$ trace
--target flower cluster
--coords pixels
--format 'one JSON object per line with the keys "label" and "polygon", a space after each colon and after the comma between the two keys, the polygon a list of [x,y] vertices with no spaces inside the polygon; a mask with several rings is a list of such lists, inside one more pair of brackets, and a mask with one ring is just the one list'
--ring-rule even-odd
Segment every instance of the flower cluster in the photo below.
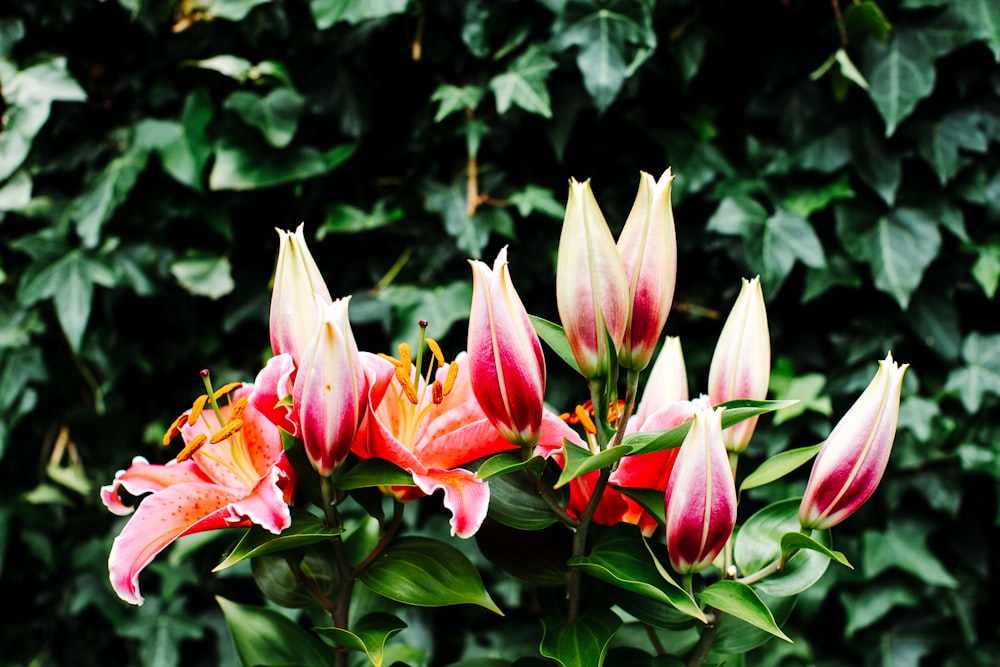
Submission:
{"label": "flower cluster", "polygon": [[[775,480],[815,455],[815,462],[795,518],[799,533],[775,546],[775,562],[752,567],[733,556],[738,514],[737,463],[750,444],[759,416],[785,404],[767,400],[771,360],[767,313],[759,278],[745,279],[715,345],[704,391],[692,398],[680,339],[662,335],[672,306],[677,272],[677,241],[670,197],[673,175],[669,169],[658,178],[643,172],[633,206],[616,242],[588,182],[571,181],[558,252],[555,288],[560,325],[530,317],[514,285],[505,247],[491,265],[470,259],[473,289],[466,350],[448,362],[438,342],[424,334],[414,347],[402,342],[393,356],[360,349],[349,322],[350,296],[332,298],[300,228],[281,232],[270,310],[271,355],[252,383],[214,388],[204,371],[206,393],[173,422],[162,442],[167,445],[180,435],[185,445],[173,461],[157,466],[138,456],[100,495],[111,512],[133,515],[113,544],[109,564],[112,587],[123,600],[140,605],[138,573],[175,539],[199,531],[255,525],[276,536],[293,525],[291,506],[304,476],[322,492],[318,511],[329,532],[314,539],[330,539],[340,588],[332,600],[317,585],[308,589],[346,632],[351,588],[396,543],[403,504],[441,491],[453,536],[472,537],[489,515],[491,479],[502,474],[520,480],[527,500],[541,502],[574,536],[565,567],[569,622],[581,621],[581,578],[585,572],[623,587],[614,565],[588,568],[593,523],[659,544],[628,558],[653,558],[666,584],[681,592],[665,598],[690,619],[707,623],[714,608],[739,618],[747,596],[733,591],[777,573],[802,549],[837,556],[813,537],[849,517],[872,495],[886,468],[894,436],[905,369],[888,355],[868,387],[822,445],[798,451],[795,465],[765,462],[762,477]],[[341,537],[345,524],[338,505],[347,492],[364,486],[381,488],[398,510],[390,522],[379,519],[379,537],[369,553],[349,557]],[[547,368],[541,340],[582,378],[590,397],[561,416],[545,406]],[[394,575],[409,586],[378,588],[388,577],[365,580],[381,595],[417,604],[468,602],[466,597],[448,598],[442,580],[407,569]],[[731,586],[698,592],[691,577],[714,565]],[[123,502],[118,490],[143,497],[136,510]],[[683,582],[676,585],[657,560],[664,559]],[[452,553],[427,546],[426,559]],[[485,591],[477,604],[496,610]],[[290,464],[293,449],[309,464]],[[631,591],[649,595],[655,583]]]}

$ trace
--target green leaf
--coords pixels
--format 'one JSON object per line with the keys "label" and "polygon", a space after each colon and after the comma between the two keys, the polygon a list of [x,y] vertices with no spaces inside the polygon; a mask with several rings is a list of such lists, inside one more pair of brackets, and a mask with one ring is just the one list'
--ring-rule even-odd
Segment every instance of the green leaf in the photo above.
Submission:
{"label": "green leaf", "polygon": [[771,611],[749,585],[730,580],[720,580],[710,585],[699,593],[698,597],[701,602],[740,619],[775,636],[791,643],[792,640],[783,633],[775,621]]}
{"label": "green leaf", "polygon": [[902,28],[892,31],[886,44],[881,44],[874,40],[867,40],[861,68],[869,85],[869,96],[885,122],[885,137],[892,136],[900,123],[912,113],[918,102],[930,95],[934,88],[935,76],[932,51],[925,32]]}
{"label": "green leaf", "polygon": [[355,150],[355,145],[342,145],[324,152],[311,147],[292,147],[280,150],[265,146],[254,146],[248,143],[232,144],[222,141],[215,147],[215,161],[209,177],[210,190],[247,190],[272,186],[311,178],[328,173],[347,160]]}
{"label": "green leaf", "polygon": [[386,642],[391,636],[408,627],[406,623],[395,616],[382,612],[373,612],[361,618],[350,631],[333,627],[317,627],[313,629],[317,634],[349,649],[365,652],[374,667],[382,667]]}
{"label": "green leaf", "polygon": [[[771,504],[752,515],[737,532],[734,548],[734,557],[742,576],[749,576],[772,565],[782,555],[781,542],[786,534],[800,531],[798,515],[800,498],[792,498]],[[829,557],[816,551],[808,550],[797,553],[789,559],[782,570],[754,584],[757,591],[771,595],[786,597],[795,595],[811,587],[822,577],[829,565]],[[829,531],[814,531],[812,535],[823,545],[828,547]]]}
{"label": "green leaf", "polygon": [[458,86],[447,84],[440,84],[431,95],[431,102],[438,102],[438,108],[434,118],[434,122],[440,122],[454,113],[466,114],[470,110],[475,110],[485,92],[482,87],[472,85]]}
{"label": "green leaf", "polygon": [[425,537],[407,536],[397,540],[386,550],[382,556],[361,572],[360,579],[363,583],[381,596],[406,604],[431,607],[461,604],[473,604],[503,615],[485,589],[477,569],[459,550],[446,543]]}
{"label": "green leaf", "polygon": [[822,245],[808,221],[801,217],[779,210],[765,221],[762,234],[756,238],[760,239],[759,245],[755,242],[747,245],[760,253],[761,261],[761,274],[763,283],[773,291],[782,283],[792,269],[797,259],[812,268],[821,268],[826,264]]}
{"label": "green leaf", "polygon": [[887,215],[882,216],[873,224],[867,214],[845,212],[843,208],[837,210],[837,225],[838,233],[849,253],[864,260],[871,266],[875,284],[880,290],[893,296],[903,309],[907,307],[910,297],[919,284],[925,270],[937,255],[941,245],[941,237],[935,220],[921,209],[907,208],[896,208]]}
{"label": "green leaf", "polygon": [[535,331],[539,337],[543,341],[575,372],[580,373],[576,360],[564,331],[561,326],[537,316],[529,314],[529,318]]}
{"label": "green leaf", "polygon": [[923,603],[923,599],[917,592],[902,584],[890,582],[884,582],[877,586],[865,587],[858,590],[841,590],[838,596],[846,616],[846,623],[844,629],[844,636],[849,639],[858,631],[871,626],[884,617],[889,611],[898,606],[917,608]]}
{"label": "green leaf", "polygon": [[663,490],[643,488],[625,487],[612,484],[610,486],[638,503],[655,518],[656,518],[661,526],[665,524],[665,495]]}
{"label": "green leaf", "polygon": [[603,664],[610,643],[621,624],[621,619],[609,609],[592,609],[584,613],[573,623],[560,619],[550,618],[543,620],[544,632],[539,651],[542,656],[553,659],[562,667],[599,667]]}
{"label": "green leaf", "polygon": [[953,362],[959,358],[962,338],[958,309],[953,299],[939,292],[931,293],[921,291],[916,293],[906,312],[907,322],[913,329],[917,337],[929,348],[948,361]]}
{"label": "green leaf", "polygon": [[781,541],[781,550],[782,556],[787,558],[788,555],[803,549],[815,551],[851,569],[855,569],[841,552],[830,549],[824,545],[801,532],[790,532],[782,536]]}
{"label": "green leaf", "polygon": [[740,486],[740,492],[765,485],[780,478],[797,469],[814,458],[819,451],[823,443],[817,445],[799,448],[782,452],[767,459],[762,463],[750,474],[744,479]]}
{"label": "green leaf", "polygon": [[235,91],[224,101],[223,108],[234,111],[246,124],[259,130],[270,145],[276,148],[283,148],[289,144],[294,136],[298,126],[299,117],[305,105],[305,98],[288,88],[276,88],[263,97],[248,91]]}
{"label": "green leaf", "polygon": [[221,607],[241,662],[246,667],[253,667],[261,665],[296,665],[306,667],[328,667],[331,661],[330,650],[319,640],[288,617],[276,610],[234,603],[218,596],[217,601]]}
{"label": "green leaf", "polygon": [[112,160],[95,178],[91,179],[83,193],[73,200],[69,208],[69,217],[77,223],[76,227],[85,247],[92,248],[99,244],[101,228],[111,217],[115,211],[127,198],[147,162],[148,152],[133,143],[120,155]]}
{"label": "green leaf", "polygon": [[336,481],[337,488],[343,490],[349,490],[379,486],[415,486],[411,474],[390,461],[374,458],[361,460]]}
{"label": "green leaf", "polygon": [[485,480],[498,475],[505,475],[527,469],[537,476],[541,475],[545,465],[545,460],[539,456],[533,456],[527,460],[523,460],[519,455],[509,452],[502,452],[487,459],[478,469],[476,473],[477,479]]}
{"label": "green leaf", "polygon": [[855,194],[850,185],[849,177],[845,172],[835,181],[825,186],[813,187],[791,188],[784,198],[783,209],[792,215],[807,219],[813,213],[827,209],[834,201],[854,198]]}
{"label": "green leaf", "polygon": [[777,426],[802,414],[808,409],[827,416],[832,415],[832,404],[829,396],[823,395],[823,390],[826,383],[825,377],[817,372],[799,376],[795,375],[790,360],[780,356],[771,372],[770,391],[778,399],[796,398],[799,402],[779,412],[775,416],[774,425]]}
{"label": "green leaf", "polygon": [[996,62],[1000,64],[1000,6],[990,0],[956,0],[948,4],[948,13],[958,16],[968,30],[968,38],[984,42],[992,51]]}
{"label": "green leaf", "polygon": [[[554,524],[557,520],[550,507],[540,496],[533,482],[526,474],[496,475],[489,480],[490,498],[488,513],[489,517],[506,526],[526,531],[542,530]],[[565,503],[568,494],[564,489],[555,493],[558,502]]]}
{"label": "green leaf", "polygon": [[382,18],[404,12],[408,4],[408,0],[310,0],[309,5],[314,20],[319,30],[325,30],[340,22],[346,22],[353,25],[365,20]]}
{"label": "green leaf", "polygon": [[377,229],[391,224],[400,220],[404,217],[404,209],[397,207],[388,209],[385,200],[377,200],[371,212],[367,212],[359,208],[346,204],[333,204],[326,209],[326,216],[323,226],[318,229],[316,233],[317,240],[321,240],[329,234],[352,234]]}
{"label": "green leaf", "polygon": [[214,114],[214,103],[206,89],[200,88],[189,94],[186,98],[180,121],[168,121],[148,119],[139,122],[136,126],[136,144],[157,152],[164,170],[179,182],[199,192],[203,190],[203,175],[212,152],[206,129]]}
{"label": "green leaf", "polygon": [[552,118],[551,102],[545,82],[549,72],[556,68],[556,63],[550,58],[543,45],[533,45],[509,65],[507,71],[492,78],[489,85],[496,97],[497,111],[501,114],[505,114],[513,103],[528,112],[537,114],[547,118]]}
{"label": "green leaf", "polygon": [[848,35],[852,37],[871,33],[879,42],[884,41],[891,27],[879,6],[871,0],[866,0],[849,5],[844,11],[843,16],[844,28]]}
{"label": "green leaf", "polygon": [[921,133],[919,147],[919,152],[934,169],[938,176],[939,182],[944,185],[956,176],[965,161],[959,151],[965,150],[982,154],[987,151],[989,140],[986,116],[978,112],[969,110],[957,110],[945,116],[931,126],[929,130]]}
{"label": "green leaf", "polygon": [[[657,561],[638,528],[632,525],[620,524],[604,532],[588,556],[577,556],[570,559],[568,564],[588,574],[620,588],[669,605],[692,618],[705,622],[705,618],[700,608],[684,589],[677,584]],[[663,505],[663,493],[660,491],[660,504]]]}
{"label": "green leaf", "polygon": [[652,3],[646,0],[580,0],[566,5],[553,28],[552,46],[556,50],[564,50],[574,46],[579,48],[577,52],[577,64],[584,80],[584,85],[599,110],[603,112],[615,100],[625,81],[656,49],[657,39],[652,22]]}
{"label": "green leaf", "polygon": [[[30,204],[33,184],[30,174],[25,170],[19,170],[0,187],[0,211],[15,211],[23,209]],[[3,281],[0,276],[0,285]]]}
{"label": "green leaf", "polygon": [[425,334],[440,341],[444,338],[454,323],[468,319],[472,293],[470,281],[464,280],[428,288],[411,286],[393,285],[380,290],[378,294],[379,300],[390,303],[395,309],[395,324],[393,328],[391,349],[398,347],[398,343],[405,341],[412,345],[420,338],[421,332],[418,322],[423,319],[429,323]]}
{"label": "green leaf", "polygon": [[469,214],[464,183],[447,186],[436,183],[428,183],[424,189],[424,203],[427,210],[438,214],[442,217],[446,231],[455,241],[457,248],[472,258],[479,258],[489,239],[490,227],[481,216]]}
{"label": "green leaf", "polygon": [[507,198],[510,203],[517,208],[518,212],[523,218],[536,211],[557,220],[562,220],[565,212],[564,204],[556,200],[551,190],[536,185],[528,184],[522,191],[514,193]]}
{"label": "green leaf", "polygon": [[746,239],[758,234],[768,217],[766,209],[752,197],[739,195],[741,196],[728,196],[722,200],[708,221],[705,229],[721,234],[741,236]]}
{"label": "green leaf", "polygon": [[231,266],[227,257],[210,255],[200,251],[187,251],[183,257],[173,262],[170,267],[171,273],[182,286],[192,294],[217,299],[230,293],[236,286],[231,275]]}
{"label": "green leaf", "polygon": [[619,445],[594,454],[585,448],[570,442],[564,439],[562,450],[563,454],[563,469],[554,488],[560,488],[574,479],[582,475],[611,466],[629,453],[631,449],[628,445]]}
{"label": "green leaf", "polygon": [[896,568],[907,572],[926,584],[951,589],[959,588],[959,582],[927,547],[927,536],[931,529],[926,525],[922,525],[913,520],[899,520],[891,522],[885,531],[867,530],[863,536],[863,566],[866,577],[870,580],[888,569]]}
{"label": "green leaf", "polygon": [[973,331],[966,338],[962,346],[962,357],[967,364],[963,367],[951,370],[945,386],[946,391],[958,393],[964,407],[969,414],[974,414],[979,411],[984,393],[1000,394],[1000,334],[992,334],[984,335]]}
{"label": "green leaf", "polygon": [[862,182],[872,189],[888,206],[893,206],[902,178],[901,158],[891,150],[886,139],[869,125],[865,124],[858,127],[851,141],[852,165],[860,177]]}
{"label": "green leaf", "polygon": [[212,571],[217,572],[230,567],[246,559],[299,547],[329,539],[343,531],[326,526],[322,520],[306,512],[292,509],[292,524],[278,536],[258,526],[253,526],[247,530],[235,546]]}
{"label": "green leaf", "polygon": [[269,3],[272,0],[199,0],[198,8],[205,11],[207,18],[219,18],[231,21],[240,21],[246,17],[252,9],[260,5]]}
{"label": "green leaf", "polygon": [[992,244],[993,245],[980,246],[976,248],[977,258],[972,267],[971,273],[987,298],[992,300],[997,291],[998,284],[1000,284],[1000,245]]}

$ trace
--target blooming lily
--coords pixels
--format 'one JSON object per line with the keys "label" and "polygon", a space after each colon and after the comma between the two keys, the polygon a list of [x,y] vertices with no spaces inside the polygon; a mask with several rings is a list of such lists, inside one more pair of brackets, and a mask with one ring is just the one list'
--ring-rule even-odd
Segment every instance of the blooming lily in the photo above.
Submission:
{"label": "blooming lily", "polygon": [[[447,365],[437,344],[428,338],[427,343],[433,354],[436,371],[424,377],[417,370],[421,365],[421,355],[413,364],[409,346],[401,343],[399,360],[362,352],[362,360],[370,374],[368,413],[355,440],[353,451],[363,458],[380,458],[393,462],[411,473],[416,487],[396,487],[390,490],[400,500],[407,501],[443,490],[445,507],[451,511],[451,533],[466,538],[476,533],[486,516],[489,498],[489,486],[462,466],[476,459],[515,447],[490,422],[475,396],[471,386],[467,355],[463,353]],[[556,415],[547,412],[543,415],[539,443],[561,442],[568,429]]]}
{"label": "blooming lily", "polygon": [[468,351],[472,390],[490,421],[508,441],[524,446],[532,445],[538,440],[542,421],[545,386],[545,362],[540,343],[518,294],[513,286],[507,264],[506,246],[499,253],[491,269],[482,261],[470,260],[473,271],[473,294],[468,333]]}
{"label": "blooming lily", "polygon": [[665,501],[666,523],[666,543],[669,559],[673,568],[682,575],[699,572],[712,563],[731,535],[735,525],[737,504],[735,484],[722,436],[721,411],[714,411],[705,397],[697,399],[691,428],[679,450],[668,481]]}
{"label": "blooming lily", "polygon": [[271,344],[274,355],[289,353],[296,362],[308,346],[320,315],[318,303],[332,303],[331,296],[319,270],[306,244],[303,227],[300,223],[293,234],[279,229],[279,250],[276,264],[269,319]]}
{"label": "blooming lily", "polygon": [[821,448],[814,463],[800,507],[799,518],[803,528],[825,530],[841,522],[856,511],[872,494],[883,476],[891,451],[897,424],[902,383],[908,364],[898,365],[889,353],[879,364],[877,373],[866,389],[835,427]]}
{"label": "blooming lily", "polygon": [[581,183],[571,179],[567,206],[558,248],[556,277],[557,307],[569,344],[581,373],[590,380],[601,378],[609,371],[613,354],[617,354],[624,338],[628,315],[628,284],[621,258],[605,219],[594,197],[588,180]]}
{"label": "blooming lily", "polygon": [[[749,280],[743,279],[740,292],[718,340],[710,367],[708,393],[713,405],[736,399],[764,400],[767,394],[770,370],[770,347],[767,317],[759,277]],[[738,453],[747,447],[757,423],[757,417],[751,417],[728,428],[722,433],[727,450]]]}
{"label": "blooming lily", "polygon": [[669,167],[657,182],[650,173],[642,172],[638,192],[617,244],[628,283],[628,319],[623,342],[619,355],[619,362],[623,367],[640,371],[649,364],[671,308],[676,280],[677,264],[676,234],[670,198],[673,177]]}
{"label": "blooming lily", "polygon": [[364,414],[363,402],[367,396],[367,378],[348,319],[348,305],[350,297],[339,299],[330,304],[325,304],[317,297],[320,316],[310,346],[306,349],[295,376],[293,392],[293,405],[296,418],[301,428],[301,436],[308,459],[321,476],[329,476],[348,455]]}
{"label": "blooming lily", "polygon": [[[186,446],[174,460],[164,465],[150,463],[137,455],[128,469],[116,472],[114,481],[101,489],[101,500],[112,513],[123,516],[134,513],[113,543],[109,559],[109,570],[112,587],[122,600],[139,606],[143,601],[138,584],[139,574],[160,552],[180,536],[224,528],[246,527],[256,524],[277,535],[291,524],[289,507],[297,477],[284,455],[279,430],[248,402],[254,385],[236,383],[202,396],[174,422],[164,439],[164,445],[180,433]],[[149,493],[136,508],[126,505],[118,495],[119,488],[135,496]],[[224,405],[218,404],[227,396],[229,401]]]}

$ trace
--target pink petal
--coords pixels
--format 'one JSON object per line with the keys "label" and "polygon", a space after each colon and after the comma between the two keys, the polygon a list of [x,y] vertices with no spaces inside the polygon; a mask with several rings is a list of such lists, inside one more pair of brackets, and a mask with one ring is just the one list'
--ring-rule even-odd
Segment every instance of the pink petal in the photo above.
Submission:
{"label": "pink petal", "polygon": [[489,486],[484,482],[477,480],[474,474],[465,470],[429,470],[424,474],[413,474],[414,481],[423,492],[429,495],[440,489],[444,492],[444,506],[451,511],[451,534],[464,538],[469,538],[477,532],[487,514],[489,499]]}
{"label": "pink petal", "polygon": [[123,504],[118,493],[119,488],[123,488],[131,495],[138,496],[151,492],[157,492],[176,484],[202,483],[211,481],[198,467],[194,461],[187,461],[179,464],[171,463],[167,465],[151,464],[143,457],[138,456],[133,459],[132,464],[128,469],[118,471],[112,484],[101,487],[101,498],[107,508],[116,515],[123,516],[131,513],[135,508]]}

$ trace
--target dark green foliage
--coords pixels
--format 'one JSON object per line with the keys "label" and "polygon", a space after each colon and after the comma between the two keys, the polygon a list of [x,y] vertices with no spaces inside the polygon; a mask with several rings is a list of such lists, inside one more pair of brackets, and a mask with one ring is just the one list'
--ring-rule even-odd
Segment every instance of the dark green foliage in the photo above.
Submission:
{"label": "dark green foliage", "polygon": [[[268,350],[268,285],[277,246],[274,230],[305,223],[312,249],[334,295],[351,293],[355,332],[364,349],[392,351],[397,340],[414,340],[421,317],[450,357],[462,349],[470,296],[468,256],[490,261],[508,243],[513,277],[530,313],[555,321],[554,258],[568,177],[589,178],[615,233],[624,223],[641,171],[672,169],[680,256],[676,302],[666,332],[682,336],[693,392],[704,390],[712,348],[742,276],[761,274],[767,298],[775,371],[771,398],[809,398],[808,405],[777,430],[765,415],[752,445],[764,455],[821,441],[889,351],[910,365],[895,449],[884,484],[863,510],[838,529],[836,548],[858,569],[832,565],[817,587],[802,594],[784,629],[795,645],[772,639],[748,655],[748,665],[988,665],[1000,660],[992,606],[996,596],[1000,410],[1000,225],[1000,10],[992,0],[843,2],[842,33],[831,3],[670,0],[341,1],[193,0],[9,3],[0,19],[0,595],[8,619],[0,630],[0,665],[221,665],[236,660],[215,596],[258,605],[248,565],[210,574],[238,534],[178,544],[143,576],[150,602],[136,610],[118,601],[107,583],[106,556],[121,523],[103,509],[97,491],[137,454],[161,463],[177,452],[158,445],[164,429],[199,391],[198,369],[209,367],[218,382],[252,378]],[[404,610],[405,629],[386,647],[386,658],[433,666],[490,656],[515,663],[520,645],[551,647],[576,632],[610,654],[648,659],[652,646],[633,620],[591,616],[585,628],[522,628],[462,609]],[[518,587],[463,542],[499,606],[532,608],[552,601],[521,599]],[[583,401],[560,361],[552,354],[548,401],[561,409]],[[759,508],[802,491],[805,470],[786,483],[746,490],[742,504]],[[663,630],[658,641],[683,646],[691,637]],[[421,516],[432,537],[441,517]]]}

